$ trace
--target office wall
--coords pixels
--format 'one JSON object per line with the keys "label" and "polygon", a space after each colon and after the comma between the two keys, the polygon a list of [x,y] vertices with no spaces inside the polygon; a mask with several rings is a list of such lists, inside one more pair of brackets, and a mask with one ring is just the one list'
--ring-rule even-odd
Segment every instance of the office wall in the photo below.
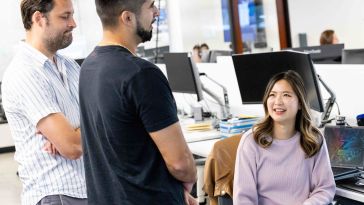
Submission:
{"label": "office wall", "polygon": [[300,33],[307,33],[308,46],[318,45],[321,32],[326,29],[334,29],[336,32],[340,41],[344,43],[346,48],[364,48],[364,4],[364,0],[289,0],[290,23],[291,27],[292,42],[294,47],[299,46],[298,35]]}

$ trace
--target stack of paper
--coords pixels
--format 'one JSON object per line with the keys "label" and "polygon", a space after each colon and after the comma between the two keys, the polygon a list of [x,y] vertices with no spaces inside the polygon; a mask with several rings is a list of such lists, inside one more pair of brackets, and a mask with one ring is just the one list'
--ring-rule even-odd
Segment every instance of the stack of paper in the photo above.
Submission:
{"label": "stack of paper", "polygon": [[205,131],[212,130],[212,126],[211,123],[207,122],[202,122],[204,123],[198,123],[187,125],[186,128],[187,131]]}

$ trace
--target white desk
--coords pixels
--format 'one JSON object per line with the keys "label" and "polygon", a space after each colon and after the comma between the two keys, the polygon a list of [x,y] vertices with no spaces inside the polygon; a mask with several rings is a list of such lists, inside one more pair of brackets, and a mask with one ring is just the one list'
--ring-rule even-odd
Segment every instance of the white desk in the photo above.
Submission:
{"label": "white desk", "polygon": [[[187,127],[196,123],[195,120],[194,120],[190,118],[186,118],[188,119],[184,119],[180,120],[180,122],[183,134],[187,143],[203,141],[212,139],[216,139],[221,138],[221,133],[215,129],[204,131],[188,131],[188,129]],[[211,120],[207,120],[200,123],[204,123],[211,124],[212,122]]]}
{"label": "white desk", "polygon": [[214,129],[215,130],[203,131],[195,131],[191,132],[183,131],[184,136],[187,143],[190,143],[204,141],[213,139],[217,139],[221,138],[221,133],[218,131]]}
{"label": "white desk", "polygon": [[188,146],[193,154],[203,157],[207,158],[212,149],[214,144],[221,139],[212,139],[210,140],[200,141],[196,142],[188,143]]}

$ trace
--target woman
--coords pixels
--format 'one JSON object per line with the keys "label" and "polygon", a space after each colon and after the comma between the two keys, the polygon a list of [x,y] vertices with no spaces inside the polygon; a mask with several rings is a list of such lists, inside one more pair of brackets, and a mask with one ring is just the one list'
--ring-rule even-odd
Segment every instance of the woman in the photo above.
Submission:
{"label": "woman", "polygon": [[299,74],[293,71],[287,71],[275,75],[268,83],[263,100],[266,117],[245,134],[240,142],[237,153],[235,168],[233,196],[234,205],[251,204],[266,204],[270,205],[281,204],[293,205],[296,204],[303,204],[318,205],[329,204],[333,199],[335,192],[335,183],[329,160],[327,148],[323,137],[319,130],[312,124],[303,81]]}

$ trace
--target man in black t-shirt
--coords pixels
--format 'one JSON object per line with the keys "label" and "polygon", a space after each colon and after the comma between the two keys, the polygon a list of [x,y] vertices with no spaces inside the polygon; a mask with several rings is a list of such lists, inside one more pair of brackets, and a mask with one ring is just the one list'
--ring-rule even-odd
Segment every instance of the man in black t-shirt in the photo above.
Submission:
{"label": "man in black t-shirt", "polygon": [[103,39],[90,55],[84,61],[81,69],[79,90],[80,94],[81,122],[88,201],[89,205],[124,205],[163,204],[170,205],[198,204],[189,194],[196,179],[196,169],[192,155],[185,141],[177,118],[175,102],[167,80],[160,70],[153,64],[135,56],[137,44],[150,40],[152,35],[152,24],[159,13],[152,0],[96,0],[96,7],[103,26]]}

